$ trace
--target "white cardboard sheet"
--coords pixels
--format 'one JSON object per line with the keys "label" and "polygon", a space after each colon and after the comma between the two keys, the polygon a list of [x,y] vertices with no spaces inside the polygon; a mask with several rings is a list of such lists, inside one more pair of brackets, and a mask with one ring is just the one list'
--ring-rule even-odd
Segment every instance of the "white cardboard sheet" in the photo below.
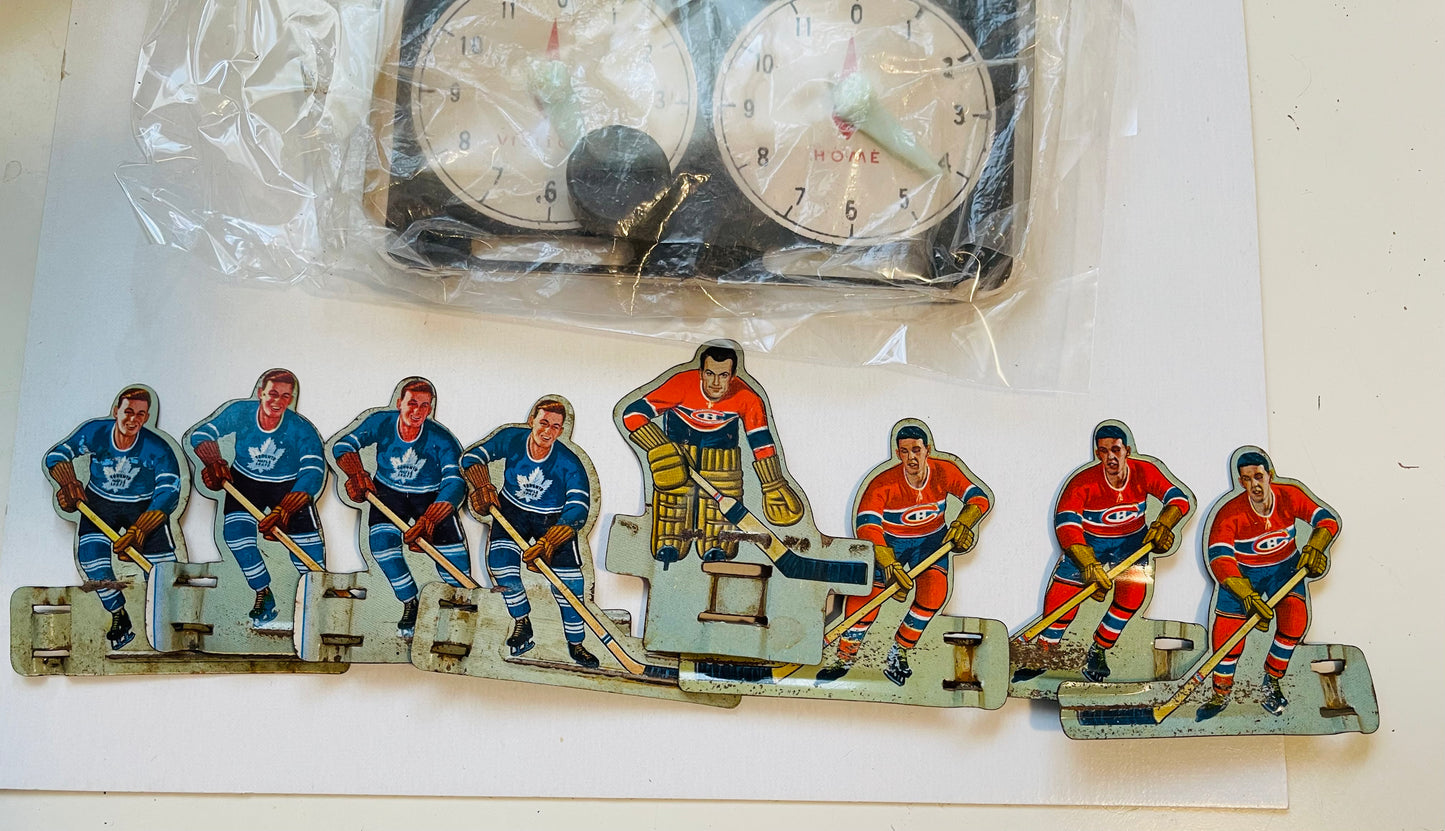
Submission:
{"label": "white cardboard sheet", "polygon": [[[1285,770],[1278,738],[1076,743],[1062,736],[1053,705],[1010,701],[1000,712],[952,711],[841,702],[745,699],[735,711],[419,672],[407,666],[357,666],[337,677],[24,678],[0,671],[0,788],[214,792],[507,795],[1026,804],[1286,806]],[[1091,394],[1058,395],[979,390],[877,370],[849,370],[751,358],[747,367],[772,396],[780,440],[826,531],[843,533],[852,489],[885,452],[889,426],[905,415],[927,420],[940,448],[963,456],[999,497],[976,553],[959,563],[952,610],[1018,624],[1034,615],[1055,552],[1048,521],[1058,480],[1088,457],[1088,429],[1107,416],[1130,423],[1141,451],[1163,458],[1206,504],[1227,487],[1227,456],[1238,444],[1266,442],[1254,192],[1242,19],[1238,5],[1159,8],[1139,5],[1138,134],[1113,148]],[[71,27],[32,313],[0,576],[0,589],[76,583],[69,526],[54,515],[39,459],[72,425],[104,413],[114,393],[129,381],[149,382],[161,393],[160,426],[177,435],[225,399],[246,395],[259,371],[283,364],[301,376],[300,408],[326,435],[386,398],[398,377],[423,373],[439,385],[438,416],[466,443],[525,415],[527,405],[544,392],[564,393],[580,414],[575,436],[599,467],[604,514],[639,510],[641,479],[632,453],[610,424],[610,407],[625,391],[692,354],[691,346],[539,329],[482,318],[224,284],[181,254],[147,245],[112,176],[117,164],[138,156],[129,133],[129,87],[144,23],[137,4],[77,0]],[[1198,523],[1192,522],[1185,551],[1161,563],[1150,617],[1206,619],[1208,582],[1197,557]],[[353,556],[354,516],[333,498],[322,514],[336,562]],[[185,526],[193,559],[212,559],[210,503],[194,498]],[[600,573],[597,598],[606,606],[640,609],[640,583]]]}

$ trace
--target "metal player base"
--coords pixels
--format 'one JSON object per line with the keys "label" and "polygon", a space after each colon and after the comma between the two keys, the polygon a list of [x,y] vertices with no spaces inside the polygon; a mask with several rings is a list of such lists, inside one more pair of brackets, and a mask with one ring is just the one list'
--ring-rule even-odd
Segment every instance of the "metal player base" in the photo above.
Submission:
{"label": "metal player base", "polygon": [[253,654],[295,656],[294,621],[298,580],[291,578],[297,571],[283,555],[267,555],[270,542],[263,542],[261,548],[272,577],[271,587],[276,605],[276,618],[259,627],[248,617],[255,600],[255,593],[246,582],[238,566],[230,561],[211,563],[159,563],[152,572],[151,611],[153,644],[159,652],[194,651],[215,654]]}
{"label": "metal player base", "polygon": [[1255,735],[1323,735],[1348,732],[1372,733],[1379,728],[1379,711],[1370,670],[1362,652],[1353,646],[1304,644],[1297,647],[1280,687],[1289,703],[1278,716],[1265,710],[1259,676],[1269,641],[1251,637],[1239,662],[1234,685],[1225,708],[1211,718],[1196,720],[1198,710],[1213,692],[1207,677],[1180,706],[1160,719],[1156,707],[1169,701],[1183,683],[1105,684],[1066,683],[1058,689],[1062,725],[1066,735],[1077,739]]}
{"label": "metal player base", "polygon": [[105,634],[112,618],[92,592],[79,587],[20,587],[11,596],[11,665],[18,674],[31,677],[52,675],[85,676],[233,673],[317,673],[338,674],[347,670],[347,663],[313,664],[279,656],[249,655],[205,656],[187,652],[156,652],[148,643],[144,583],[140,578],[118,573],[118,578],[128,586],[123,590],[127,608],[136,612],[131,617],[135,638],[118,650],[112,650]]}
{"label": "metal player base", "polygon": [[[1199,624],[1134,617],[1124,629],[1114,647],[1106,651],[1110,684],[1172,680],[1180,678],[1210,650],[1207,629]],[[1087,683],[1081,672],[1096,628],[1109,603],[1089,600],[1081,607],[1079,615],[1056,647],[1046,653],[1034,642],[1011,644],[1011,661],[1014,671],[1031,664],[1047,670],[1034,678],[1009,683],[1010,697],[1050,700],[1058,698],[1059,685],[1070,682]]]}
{"label": "metal player base", "polygon": [[[352,573],[315,572],[302,575],[300,584],[298,654],[304,661],[370,663],[411,663],[410,641],[398,635],[398,622],[403,612],[403,605],[395,596],[386,576],[377,568],[367,571]],[[415,574],[421,565],[411,563]]]}
{"label": "metal player base", "polygon": [[488,589],[460,590],[441,582],[431,582],[422,589],[417,625],[412,646],[412,665],[427,671],[571,687],[725,707],[737,706],[738,696],[686,692],[677,685],[675,660],[645,653],[640,640],[625,633],[626,613],[598,614],[589,602],[588,607],[616,644],[643,665],[631,673],[590,630],[582,644],[599,660],[598,668],[583,668],[569,656],[555,603],[546,585],[529,572],[524,579],[531,608],[534,646],[514,656],[505,644],[514,625],[500,594]]}
{"label": "metal player base", "polygon": [[822,666],[776,666],[718,661],[698,656],[685,657],[679,665],[683,690],[778,697],[835,699],[943,707],[972,707],[997,710],[1007,700],[1009,675],[1007,628],[1001,621],[941,615],[933,619],[917,646],[910,650],[908,659],[912,673],[901,686],[888,679],[883,672],[894,630],[908,609],[905,604],[891,603],[884,608],[861,647],[857,661],[847,673],[835,680],[820,682],[816,677]]}

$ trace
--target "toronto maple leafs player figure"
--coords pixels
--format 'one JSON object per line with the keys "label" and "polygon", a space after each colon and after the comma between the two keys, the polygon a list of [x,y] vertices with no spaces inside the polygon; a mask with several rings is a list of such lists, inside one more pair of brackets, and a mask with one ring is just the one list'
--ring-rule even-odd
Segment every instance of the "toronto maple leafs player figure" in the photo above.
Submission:
{"label": "toronto maple leafs player figure", "polygon": [[[134,385],[119,392],[110,417],[90,420],[48,451],[44,463],[56,487],[56,502],[62,514],[76,513],[83,504],[120,536],[112,541],[90,517],[82,513],[78,521],[77,559],[87,579],[102,584],[95,594],[113,617],[107,635],[112,649],[120,649],[135,637],[122,593],[114,587],[116,579],[111,560],[112,553],[128,560],[126,550],[131,547],[152,563],[176,560],[176,547],[169,524],[181,503],[181,478],[177,452],[172,441],[147,426],[154,399],[149,389]],[[74,463],[88,456],[88,479],[81,484]]]}
{"label": "toronto maple leafs player figure", "polygon": [[[423,540],[431,544],[464,574],[470,570],[468,549],[456,509],[468,492],[458,470],[462,447],[451,432],[432,418],[437,399],[432,383],[416,376],[400,382],[394,407],[368,411],[330,442],[330,454],[345,475],[344,488],[348,500],[366,509],[368,547],[384,572],[398,600],[403,603],[403,614],[398,623],[398,636],[409,639],[414,635],[418,605],[418,588],[401,549],[404,543],[413,551],[420,551]],[[410,525],[400,529],[383,514],[366,503],[371,494]],[[376,459],[373,474],[367,471],[361,453],[374,446]],[[452,586],[462,586],[438,564],[437,573]]]}
{"label": "toronto maple leafs player figure", "polygon": [[[521,564],[540,572],[534,563],[541,558],[576,597],[584,597],[585,586],[576,534],[588,521],[591,504],[589,477],[577,454],[560,439],[568,419],[567,405],[556,399],[544,398],[534,404],[526,426],[504,426],[462,456],[463,475],[471,490],[469,504],[483,518],[495,509],[512,524],[523,539],[535,540],[525,551],[508,535],[494,528],[487,554],[487,567],[494,583],[500,588],[514,626],[506,644],[514,657],[534,648],[530,608],[522,581]],[[578,665],[593,669],[600,663],[583,645],[586,633],[584,621],[554,586],[552,592],[560,612],[569,654]],[[496,461],[502,464],[502,489],[494,486],[487,467]]]}
{"label": "toronto maple leafs player figure", "polygon": [[[313,504],[325,482],[322,440],[314,426],[294,410],[298,381],[288,369],[272,369],[263,374],[256,385],[254,398],[230,401],[187,434],[187,440],[200,462],[202,483],[209,491],[220,491],[228,484],[265,514],[259,522],[231,492],[224,494],[222,535],[225,546],[234,557],[256,597],[249,616],[256,626],[277,618],[275,598],[270,588],[271,577],[262,558],[257,537],[275,540],[277,529],[283,532],[317,563],[325,566],[323,539]],[[229,463],[222,453],[221,440],[234,436],[234,459]],[[292,559],[299,573],[308,570],[293,552]]]}

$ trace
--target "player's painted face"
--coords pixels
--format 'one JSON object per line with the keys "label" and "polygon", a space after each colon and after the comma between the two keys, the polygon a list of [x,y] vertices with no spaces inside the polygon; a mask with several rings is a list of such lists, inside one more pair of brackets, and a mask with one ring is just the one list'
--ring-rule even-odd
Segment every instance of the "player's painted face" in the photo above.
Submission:
{"label": "player's painted face", "polygon": [[529,421],[530,432],[530,440],[542,449],[550,448],[562,432],[566,417],[559,413],[542,410],[536,412]]}
{"label": "player's painted face", "polygon": [[728,360],[720,360],[704,357],[701,364],[702,390],[707,399],[714,402],[721,400],[728,394],[733,377],[734,379],[735,362]]}
{"label": "player's painted face", "polygon": [[1103,464],[1106,474],[1112,477],[1119,475],[1130,453],[1130,448],[1119,438],[1101,438],[1096,443],[1095,455],[1097,460]]}
{"label": "player's painted face", "polygon": [[1266,513],[1272,504],[1273,496],[1271,484],[1272,478],[1267,467],[1259,465],[1247,465],[1239,470],[1239,482],[1249,496],[1251,504],[1256,510]]}
{"label": "player's painted face", "polygon": [[293,400],[294,394],[294,385],[289,383],[268,381],[258,393],[258,397],[262,411],[269,417],[273,419],[279,419],[289,407]]}
{"label": "player's painted face", "polygon": [[401,421],[410,428],[415,429],[420,427],[430,415],[432,411],[434,395],[421,390],[411,390],[402,394],[397,405]]}
{"label": "player's painted face", "polygon": [[901,440],[897,443],[896,453],[903,466],[905,473],[910,477],[921,476],[926,468],[930,448],[922,440],[909,438]]}
{"label": "player's painted face", "polygon": [[149,417],[150,403],[145,401],[134,399],[123,399],[118,403],[113,412],[116,422],[117,432],[126,439],[133,439],[147,422]]}

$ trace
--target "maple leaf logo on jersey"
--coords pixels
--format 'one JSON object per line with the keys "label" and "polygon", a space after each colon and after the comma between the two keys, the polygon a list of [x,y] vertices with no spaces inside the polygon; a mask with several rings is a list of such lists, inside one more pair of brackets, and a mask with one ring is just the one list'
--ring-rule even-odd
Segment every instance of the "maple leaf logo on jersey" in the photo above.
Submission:
{"label": "maple leaf logo on jersey", "polygon": [[540,468],[535,468],[531,474],[524,476],[520,475],[516,476],[518,497],[525,502],[533,502],[541,498],[551,486],[552,482],[544,478]]}
{"label": "maple leaf logo on jersey", "polygon": [[398,483],[406,483],[415,479],[426,463],[426,459],[420,458],[413,448],[408,448],[401,457],[389,457],[393,470],[393,478]]}
{"label": "maple leaf logo on jersey", "polygon": [[141,469],[139,465],[133,464],[130,457],[121,457],[119,461],[104,467],[103,471],[105,478],[102,488],[111,492],[122,492],[128,488]]}
{"label": "maple leaf logo on jersey", "polygon": [[268,437],[259,448],[253,447],[248,449],[250,460],[249,468],[259,473],[264,473],[270,471],[284,454],[285,450],[277,446],[273,439]]}

